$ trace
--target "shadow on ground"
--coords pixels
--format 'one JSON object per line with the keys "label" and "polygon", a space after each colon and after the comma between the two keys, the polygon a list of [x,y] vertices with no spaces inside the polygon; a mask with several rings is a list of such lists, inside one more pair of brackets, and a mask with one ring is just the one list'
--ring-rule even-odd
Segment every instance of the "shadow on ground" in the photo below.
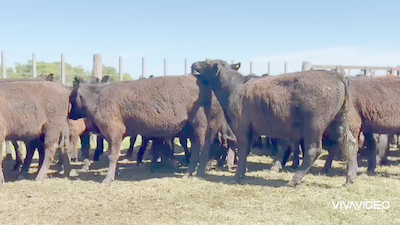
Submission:
{"label": "shadow on ground", "polygon": [[[126,150],[122,150],[120,159],[117,168],[116,180],[123,181],[140,181],[150,179],[171,177],[178,178],[183,177],[187,168],[183,152],[183,148],[179,146],[175,146],[175,160],[182,164],[176,169],[167,163],[158,163],[154,165],[150,164],[151,154],[149,150],[145,152],[143,165],[139,167],[136,162],[136,154],[139,148],[135,148],[133,159],[125,159]],[[75,180],[80,180],[100,182],[105,178],[108,168],[108,155],[106,153],[101,156],[99,161],[93,162],[89,172],[80,172],[83,164],[81,157],[78,162],[73,162],[71,166],[72,170],[71,175],[68,179]],[[265,186],[278,187],[284,186],[289,180],[273,178],[264,179],[259,177],[247,176],[242,180],[241,184]],[[223,182],[221,183],[236,185],[234,177],[234,173],[230,173],[226,167],[219,167],[217,171],[225,173],[212,174],[208,173],[203,179],[212,182]],[[310,174],[317,175],[325,175],[330,177],[337,176],[345,176],[346,172],[343,168],[332,167],[328,174],[321,174],[322,167],[314,165],[311,169]],[[248,172],[261,171],[267,171],[272,167],[272,162],[248,162],[247,165]],[[4,173],[7,182],[17,181],[17,172],[11,170],[15,162],[13,161],[4,161]],[[25,179],[34,180],[36,176],[38,167],[37,159],[34,159],[30,169],[30,175]],[[57,172],[57,165],[52,165],[49,173],[49,177],[65,177]],[[376,175],[383,177],[390,177],[399,175],[388,172],[380,172]],[[290,168],[291,163],[287,163],[287,166],[282,169],[285,172],[295,173],[297,169]],[[389,160],[389,165],[397,165],[399,161],[395,160]],[[307,184],[327,188],[332,188],[321,184]],[[360,166],[363,167],[367,166],[367,162],[363,160]],[[392,151],[389,155],[400,155],[397,151]],[[91,156],[93,156],[94,150],[91,150]]]}

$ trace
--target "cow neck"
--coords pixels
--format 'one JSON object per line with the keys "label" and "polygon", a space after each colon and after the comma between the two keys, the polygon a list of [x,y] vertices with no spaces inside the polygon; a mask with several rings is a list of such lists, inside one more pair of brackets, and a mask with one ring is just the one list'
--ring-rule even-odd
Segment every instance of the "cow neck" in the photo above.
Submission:
{"label": "cow neck", "polygon": [[244,77],[238,72],[232,70],[228,70],[224,68],[220,68],[222,65],[218,65],[215,72],[215,76],[216,80],[210,84],[216,96],[222,107],[227,121],[230,125],[232,129],[236,129],[238,125],[239,117],[241,114],[241,102],[244,92],[245,84],[249,78]]}
{"label": "cow neck", "polygon": [[92,115],[96,112],[96,108],[98,104],[100,93],[104,86],[87,84],[82,84],[80,87],[80,95],[81,95],[84,102],[83,103],[85,108],[88,113],[87,115]]}

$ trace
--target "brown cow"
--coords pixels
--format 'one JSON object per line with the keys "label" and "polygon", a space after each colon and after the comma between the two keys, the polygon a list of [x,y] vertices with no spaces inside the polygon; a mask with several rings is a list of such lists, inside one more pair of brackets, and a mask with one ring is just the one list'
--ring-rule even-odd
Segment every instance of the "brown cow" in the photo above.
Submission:
{"label": "brown cow", "polygon": [[[386,134],[400,134],[400,111],[398,110],[400,107],[400,77],[394,76],[387,76],[382,79],[378,79],[370,77],[361,77],[349,77],[349,90],[351,103],[349,113],[350,129],[355,137],[359,137],[361,132],[362,132],[369,137],[364,137],[368,145],[366,149],[369,150],[369,157],[368,174],[374,175],[377,162],[378,149],[373,137],[373,133]],[[324,168],[330,168],[333,156],[336,153],[330,153],[328,157]]]}
{"label": "brown cow", "polygon": [[287,185],[294,186],[300,183],[322,151],[322,138],[325,131],[330,134],[330,138],[337,140],[342,144],[341,148],[345,154],[347,162],[347,184],[353,183],[357,175],[356,141],[349,131],[349,127],[347,119],[348,109],[348,85],[346,79],[342,74],[333,71],[319,70],[306,71],[261,78],[248,81],[244,76],[230,68],[229,64],[222,60],[196,61],[192,66],[192,74],[199,74],[199,79],[204,80],[214,92],[224,110],[227,119],[238,140],[239,160],[236,175],[237,183],[244,176],[246,169],[246,160],[252,139],[261,134],[271,137],[289,140],[304,140],[304,160],[293,178]]}
{"label": "brown cow", "polygon": [[[1,131],[0,140],[2,144],[6,140],[22,140],[26,143],[44,136],[45,157],[43,162],[35,181],[42,181],[46,178],[50,163],[54,156],[56,148],[59,144],[61,134],[63,134],[63,146],[68,146],[68,129],[67,118],[69,105],[68,100],[69,92],[64,85],[45,81],[23,81],[19,82],[12,82],[0,83],[0,102],[2,106],[0,110],[0,127]],[[63,148],[63,153],[61,158],[64,164],[64,169],[67,174],[70,170],[65,148]],[[0,168],[0,184],[4,183],[4,178],[2,170]],[[2,157],[0,157],[0,165],[2,165]]]}
{"label": "brown cow", "polygon": [[[115,176],[117,161],[119,157],[121,142],[124,136],[135,136],[139,134],[143,136],[166,138],[174,136],[181,131],[184,126],[189,125],[193,128],[192,139],[192,151],[188,170],[185,176],[192,176],[199,158],[199,152],[201,151],[200,163],[197,175],[204,176],[210,143],[217,133],[212,133],[222,125],[219,118],[213,118],[207,124],[207,114],[223,117],[222,109],[217,100],[210,102],[199,101],[202,95],[213,95],[211,91],[204,92],[198,87],[202,85],[193,75],[184,75],[182,76],[167,76],[131,81],[114,82],[105,86],[99,85],[82,84],[76,80],[70,98],[72,107],[69,115],[70,119],[88,118],[94,122],[110,145],[109,158],[109,169],[103,184],[110,184]],[[214,114],[214,110],[221,111]],[[213,128],[208,131],[208,126]]]}

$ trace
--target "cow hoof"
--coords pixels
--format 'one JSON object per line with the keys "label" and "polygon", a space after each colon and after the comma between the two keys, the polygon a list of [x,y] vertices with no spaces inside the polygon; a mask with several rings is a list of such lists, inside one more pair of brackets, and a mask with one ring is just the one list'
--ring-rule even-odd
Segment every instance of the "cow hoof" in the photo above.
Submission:
{"label": "cow hoof", "polygon": [[270,170],[271,173],[279,173],[280,171],[281,170],[277,167],[271,167]]}
{"label": "cow hoof", "polygon": [[101,185],[102,187],[106,188],[111,186],[111,183],[109,182],[105,182],[103,181]]}
{"label": "cow hoof", "polygon": [[81,169],[81,173],[82,172],[86,173],[89,172],[89,166],[88,165],[84,165]]}
{"label": "cow hoof", "polygon": [[295,181],[293,181],[293,180],[285,184],[285,186],[290,187],[294,187],[298,185]]}
{"label": "cow hoof", "polygon": [[235,176],[235,180],[236,184],[240,184],[242,182],[243,178],[242,176]]}
{"label": "cow hoof", "polygon": [[4,160],[5,161],[12,161],[13,159],[11,154],[7,154]]}
{"label": "cow hoof", "polygon": [[35,180],[35,183],[42,184],[44,184],[44,181],[42,180]]}
{"label": "cow hoof", "polygon": [[329,173],[329,169],[327,169],[323,168],[320,172],[320,174],[325,174],[325,175]]}
{"label": "cow hoof", "polygon": [[343,187],[348,187],[355,183],[354,181],[347,180],[345,184],[344,183]]}
{"label": "cow hoof", "polygon": [[235,173],[237,171],[237,167],[230,167],[229,169],[228,167],[228,172]]}
{"label": "cow hoof", "polygon": [[192,177],[189,173],[185,173],[185,174],[182,178],[188,179]]}
{"label": "cow hoof", "polygon": [[17,180],[21,180],[26,179],[26,176],[24,175],[18,175],[17,178]]}
{"label": "cow hoof", "polygon": [[274,173],[279,173],[279,170],[274,169],[270,169],[270,173],[276,174]]}
{"label": "cow hoof", "polygon": [[367,175],[370,176],[375,176],[376,175],[375,171],[367,171]]}
{"label": "cow hoof", "polygon": [[13,171],[19,171],[20,166],[16,165],[15,165],[12,170]]}

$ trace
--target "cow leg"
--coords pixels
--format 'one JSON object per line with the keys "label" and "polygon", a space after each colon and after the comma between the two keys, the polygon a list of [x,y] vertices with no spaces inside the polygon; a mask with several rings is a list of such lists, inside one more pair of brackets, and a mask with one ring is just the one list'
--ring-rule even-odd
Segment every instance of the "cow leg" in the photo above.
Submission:
{"label": "cow leg", "polygon": [[175,153],[174,149],[174,145],[173,138],[172,140],[168,140],[164,141],[165,145],[166,151],[165,157],[174,168],[174,169],[178,169],[180,165],[180,163],[175,160],[175,156],[174,153]]}
{"label": "cow leg", "polygon": [[252,144],[253,140],[252,135],[249,135],[249,132],[246,128],[246,130],[239,133],[238,133],[237,137],[238,153],[238,160],[237,164],[238,166],[236,170],[235,178],[235,182],[240,183],[242,179],[243,178],[245,177],[247,158],[248,154],[250,151]]}
{"label": "cow leg", "polygon": [[274,158],[274,164],[270,169],[271,172],[279,172],[284,164],[282,166],[283,159],[287,149],[288,143],[288,141],[282,140],[279,139],[277,143],[277,153]]}
{"label": "cow leg", "polygon": [[321,153],[322,151],[322,132],[312,131],[312,129],[311,128],[310,132],[306,132],[307,136],[305,137],[304,138],[304,145],[307,150],[304,153],[303,158],[303,162],[296,173],[295,174],[291,181],[287,183],[287,186],[291,186],[292,187],[297,185],[301,183],[304,177],[310,170],[313,164]]}
{"label": "cow leg", "polygon": [[228,148],[224,146],[221,146],[220,153],[218,156],[217,161],[218,162],[217,165],[218,167],[222,167],[225,164],[228,151]]}
{"label": "cow leg", "polygon": [[149,143],[149,139],[147,138],[143,138],[142,136],[142,144],[137,154],[137,164],[138,166],[142,166],[143,162],[142,164],[144,152],[146,151],[148,143]]}
{"label": "cow leg", "polygon": [[95,161],[99,161],[99,157],[104,153],[104,139],[100,134],[98,135],[97,136],[96,143],[97,141],[97,143],[95,152],[93,160]]}
{"label": "cow leg", "polygon": [[130,145],[125,156],[125,158],[130,159],[133,157],[134,145],[136,141],[137,137],[138,136],[131,136],[130,139]]}
{"label": "cow leg", "polygon": [[79,137],[79,135],[71,134],[70,137],[69,155],[70,161],[78,162],[78,154],[77,145]]}
{"label": "cow leg", "polygon": [[44,133],[45,133],[44,144],[45,149],[44,160],[42,165],[37,176],[36,177],[35,181],[39,182],[43,182],[46,177],[47,177],[47,173],[50,167],[51,160],[53,160],[59,141],[60,135],[59,128],[53,128],[49,129],[46,129]]}
{"label": "cow leg", "polygon": [[[200,154],[199,164],[197,172],[197,176],[200,177],[204,177],[206,172],[206,167],[209,160],[209,158],[211,142],[210,140],[212,140],[216,137],[216,133],[210,129],[207,129],[205,133],[204,131],[204,138],[200,139],[200,148],[201,156]],[[201,129],[202,131],[204,130],[202,129]]]}
{"label": "cow leg", "polygon": [[2,152],[4,140],[6,138],[2,137],[4,138],[0,139],[1,140],[0,145],[0,150],[1,148],[0,155],[0,187],[4,185],[5,181],[3,171],[3,150]]}
{"label": "cow leg", "polygon": [[400,135],[397,135],[396,133],[396,142],[397,140],[396,144],[398,149],[400,149]]}
{"label": "cow leg", "polygon": [[81,152],[83,160],[83,166],[81,169],[82,172],[88,172],[90,168],[91,163],[89,157],[90,159],[90,133],[88,132],[86,132],[81,135]]}
{"label": "cow leg", "polygon": [[16,158],[15,164],[12,170],[15,171],[19,171],[20,168],[23,163],[23,157],[20,146],[20,142],[16,141],[11,141],[11,142],[13,145],[15,150]]}
{"label": "cow leg", "polygon": [[237,165],[235,165],[235,161],[236,155],[234,150],[230,147],[229,146],[226,158],[228,169],[229,172],[234,172],[236,171]]}
{"label": "cow leg", "polygon": [[288,161],[290,156],[292,152],[292,150],[291,146],[287,146],[287,148],[284,152],[281,164],[282,164],[282,167],[284,167]]}
{"label": "cow leg", "polygon": [[115,178],[117,164],[120,154],[120,150],[123,137],[122,136],[122,135],[118,137],[115,137],[109,141],[107,140],[110,145],[109,160],[109,168],[106,177],[103,181],[103,185],[110,185],[111,183]]}
{"label": "cow leg", "polygon": [[[153,138],[151,149],[152,154],[152,158],[150,168],[150,172],[154,173],[157,163],[157,161],[160,155],[159,153],[160,149],[155,147],[161,147],[159,146],[163,143],[157,138],[155,138],[154,140]],[[146,149],[146,144],[144,149]]]}
{"label": "cow leg", "polygon": [[184,149],[185,153],[185,159],[187,164],[189,164],[190,160],[190,156],[191,158],[190,154],[191,154],[188,148],[188,142],[186,137],[179,138],[180,140],[181,145]]}
{"label": "cow leg", "polygon": [[22,167],[18,176],[18,179],[23,179],[26,177],[27,177],[29,170],[33,157],[36,147],[35,143],[36,145],[37,140],[33,140],[31,141],[26,143],[26,157],[23,163]]}
{"label": "cow leg", "polygon": [[323,174],[328,174],[332,166],[332,162],[335,157],[338,153],[337,149],[341,148],[340,147],[340,143],[338,141],[332,140],[326,140],[323,145],[326,151],[327,149],[328,153],[328,155],[325,164],[320,173]]}
{"label": "cow leg", "polygon": [[390,143],[393,143],[394,141],[394,136],[396,135],[390,134],[389,133],[388,138],[387,144],[384,147],[384,152],[380,152],[379,158],[380,160],[380,164],[383,165],[388,165],[388,161],[387,156],[389,155],[390,149]]}
{"label": "cow leg", "polygon": [[296,142],[292,143],[292,148],[291,146],[293,153],[293,161],[292,168],[297,169],[299,167],[300,163],[300,144],[297,140]]}
{"label": "cow leg", "polygon": [[373,136],[373,133],[368,133],[366,132],[364,133],[366,146],[368,153],[368,165],[367,174],[370,175],[374,175],[377,161],[376,162],[377,148],[376,142]]}
{"label": "cow leg", "polygon": [[185,177],[192,177],[194,172],[195,172],[196,167],[199,160],[200,149],[201,147],[200,139],[200,135],[196,134],[195,134],[191,140],[191,149],[189,163],[187,171],[184,176]]}
{"label": "cow leg", "polygon": [[62,167],[63,165],[64,172],[64,176],[68,176],[69,177],[71,169],[70,160],[69,149],[70,151],[70,139],[69,126],[67,125],[65,125],[63,130],[61,133],[61,141],[59,145],[61,156],[60,154],[59,162],[60,160]]}
{"label": "cow leg", "polygon": [[[39,171],[42,166],[44,161],[45,155],[45,151],[44,140],[39,140],[36,142],[34,143],[37,143],[37,147],[39,156],[39,166],[38,169],[39,167]],[[32,151],[34,152],[36,147],[35,148],[34,146]]]}

